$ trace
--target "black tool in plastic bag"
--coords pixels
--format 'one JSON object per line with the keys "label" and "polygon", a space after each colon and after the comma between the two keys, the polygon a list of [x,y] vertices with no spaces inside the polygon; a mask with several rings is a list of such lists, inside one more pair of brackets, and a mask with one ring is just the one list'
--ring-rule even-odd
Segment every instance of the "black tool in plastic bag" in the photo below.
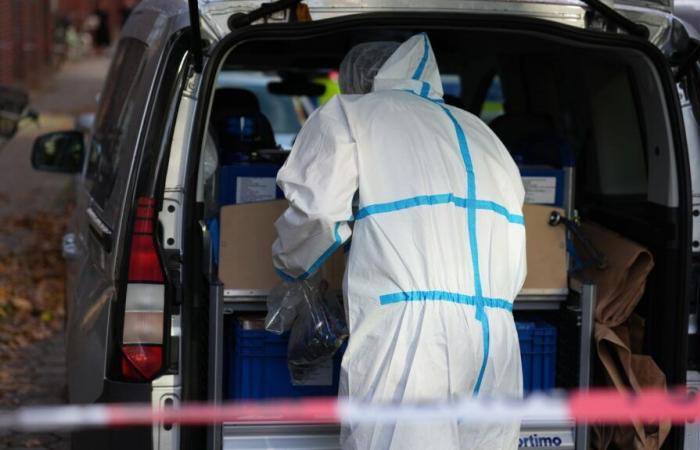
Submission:
{"label": "black tool in plastic bag", "polygon": [[347,326],[343,310],[336,296],[329,292],[326,283],[317,275],[309,279],[284,283],[273,290],[268,299],[268,314],[266,320],[266,329],[274,333],[281,334],[289,330],[290,334],[288,349],[288,365],[291,378],[293,384],[304,384],[305,380],[317,367],[331,359],[342,345],[348,334]]}

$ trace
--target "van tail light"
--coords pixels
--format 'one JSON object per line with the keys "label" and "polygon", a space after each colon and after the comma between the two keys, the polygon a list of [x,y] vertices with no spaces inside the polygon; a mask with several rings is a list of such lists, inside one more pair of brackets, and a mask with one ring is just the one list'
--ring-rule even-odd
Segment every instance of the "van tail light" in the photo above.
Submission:
{"label": "van tail light", "polygon": [[122,347],[123,356],[121,369],[123,377],[133,380],[152,380],[162,367],[162,346],[158,345],[151,346],[139,345],[126,345]]}
{"label": "van tail light", "polygon": [[156,218],[155,209],[155,199],[142,197],[138,199],[132,234],[131,248],[128,271],[128,279],[129,283],[138,283],[142,282],[162,284],[164,280],[163,273],[155,243],[155,222]]}
{"label": "van tail light", "polygon": [[124,378],[136,381],[150,381],[160,372],[163,362],[164,311],[165,297],[164,271],[156,248],[155,235],[156,222],[155,199],[142,197],[138,199],[132,232],[128,271],[128,278],[121,352],[121,373]]}

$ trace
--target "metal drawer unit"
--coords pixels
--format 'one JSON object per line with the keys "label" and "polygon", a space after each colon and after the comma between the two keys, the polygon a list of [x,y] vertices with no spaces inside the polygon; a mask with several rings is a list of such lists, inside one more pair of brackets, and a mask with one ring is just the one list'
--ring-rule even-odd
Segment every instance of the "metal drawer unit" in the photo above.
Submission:
{"label": "metal drawer unit", "polygon": [[[279,449],[338,449],[338,427],[311,425],[256,425],[228,423],[215,429],[215,435],[211,439],[217,439],[225,449],[254,449],[258,448]],[[592,343],[593,315],[595,300],[595,286],[573,279],[569,282],[576,296],[568,296],[564,294],[547,295],[542,293],[525,292],[515,300],[515,310],[558,310],[563,306],[577,313],[580,338],[579,343],[579,388],[586,389],[590,386],[590,367]],[[210,340],[210,353],[212,357],[212,397],[219,403],[222,398],[223,358],[223,315],[241,312],[266,312],[266,292],[255,291],[225,290],[219,285],[220,293],[212,294]],[[587,426],[574,427],[570,422],[552,423],[526,423],[521,424],[520,448],[543,449],[553,447],[565,449],[584,449],[588,447],[589,438]]]}

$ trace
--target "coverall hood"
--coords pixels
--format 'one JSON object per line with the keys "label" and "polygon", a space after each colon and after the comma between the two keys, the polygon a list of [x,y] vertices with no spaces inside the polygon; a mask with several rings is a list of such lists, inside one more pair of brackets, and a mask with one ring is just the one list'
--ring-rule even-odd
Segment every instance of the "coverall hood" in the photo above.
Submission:
{"label": "coverall hood", "polygon": [[373,88],[374,92],[386,90],[407,90],[421,96],[436,100],[443,98],[443,92],[441,79],[435,56],[426,33],[422,33],[412,37],[400,45],[379,70],[375,78]]}

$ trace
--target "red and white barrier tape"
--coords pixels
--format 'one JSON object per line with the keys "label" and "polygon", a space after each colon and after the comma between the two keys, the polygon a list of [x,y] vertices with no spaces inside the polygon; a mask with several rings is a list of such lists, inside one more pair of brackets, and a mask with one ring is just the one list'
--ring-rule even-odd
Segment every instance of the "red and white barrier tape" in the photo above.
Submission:
{"label": "red and white barrier tape", "polygon": [[186,425],[203,425],[226,422],[249,423],[313,423],[318,424],[343,423],[392,423],[398,421],[419,421],[457,419],[466,424],[479,425],[522,421],[624,424],[634,422],[654,423],[667,420],[678,424],[700,418],[700,397],[690,396],[683,389],[675,393],[658,390],[651,390],[636,394],[626,394],[611,390],[595,390],[588,392],[575,392],[567,397],[534,395],[522,400],[491,399],[480,397],[445,403],[428,402],[417,404],[368,404],[333,398],[314,398],[294,400],[230,403],[221,405],[207,404],[187,404],[179,407],[160,409],[147,405],[113,404],[62,406],[23,407],[0,413],[0,428],[32,431],[94,427],[146,426],[156,423],[168,423]]}

